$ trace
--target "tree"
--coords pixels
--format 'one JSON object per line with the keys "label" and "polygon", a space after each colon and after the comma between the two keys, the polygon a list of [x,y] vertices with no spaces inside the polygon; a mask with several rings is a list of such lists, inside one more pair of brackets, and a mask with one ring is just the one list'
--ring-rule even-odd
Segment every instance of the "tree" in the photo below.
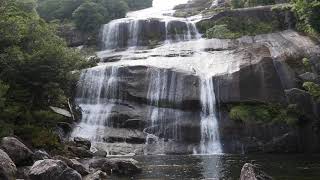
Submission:
{"label": "tree", "polygon": [[[73,50],[66,47],[66,43],[54,34],[53,28],[40,18],[35,10],[35,1],[29,0],[2,0],[0,8],[0,107],[0,136],[13,135],[21,135],[20,137],[30,142],[29,135],[32,130],[34,137],[50,137],[56,141],[55,135],[49,132],[64,118],[57,115],[50,111],[48,106],[67,107],[66,99],[71,96],[71,85],[73,80],[71,71],[83,68],[90,67],[89,63],[84,60],[80,55]],[[43,144],[37,144],[37,147],[56,144],[56,142],[46,142]],[[29,131],[25,131],[23,127],[28,127]]]}
{"label": "tree", "polygon": [[299,21],[298,24],[298,29],[305,32],[312,34],[320,32],[320,1],[316,0],[292,0],[293,7],[293,11],[295,12],[297,16]]}
{"label": "tree", "polygon": [[86,2],[80,6],[75,10],[73,14],[73,18],[78,29],[85,32],[91,32],[96,31],[98,26],[109,20],[108,16],[108,10],[93,2]]}

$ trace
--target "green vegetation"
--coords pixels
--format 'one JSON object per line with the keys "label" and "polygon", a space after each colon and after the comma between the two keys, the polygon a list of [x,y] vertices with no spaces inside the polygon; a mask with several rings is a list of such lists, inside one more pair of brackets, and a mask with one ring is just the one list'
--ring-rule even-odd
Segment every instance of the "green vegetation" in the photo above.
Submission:
{"label": "green vegetation", "polygon": [[239,17],[225,17],[213,22],[211,21],[204,21],[199,24],[198,24],[200,32],[204,32],[205,33],[205,37],[210,38],[238,38],[242,36],[248,35],[252,36],[253,35],[268,33],[276,31],[280,29],[280,24],[276,20],[268,22],[266,21],[261,21],[254,17],[251,17],[239,19]]}
{"label": "green vegetation", "polygon": [[320,102],[320,85],[313,82],[304,82],[303,87],[305,89],[310,93],[315,100],[315,101]]}
{"label": "green vegetation", "polygon": [[54,113],[47,107],[54,106],[63,108],[67,108],[67,99],[72,96],[72,90],[71,86],[77,78],[71,71],[88,67],[95,65],[86,61],[76,52],[66,47],[65,42],[55,35],[52,27],[39,17],[35,9],[36,5],[35,0],[2,0],[0,8],[0,111],[0,136],[14,135],[18,135],[27,142],[36,147],[47,148],[58,148],[58,136],[52,133],[58,122],[69,120],[64,117]]}
{"label": "green vegetation", "polygon": [[302,113],[297,110],[296,105],[290,105],[286,108],[281,106],[282,105],[266,104],[241,104],[239,105],[235,105],[230,108],[229,114],[230,118],[236,121],[239,121],[249,123],[282,123],[280,122],[285,123],[289,125],[294,125],[298,123],[299,117]]}
{"label": "green vegetation", "polygon": [[307,33],[312,36],[317,37],[319,36],[320,30],[320,1],[318,0],[292,0],[293,7],[292,9],[295,13],[298,19],[297,28],[300,31]]}
{"label": "green vegetation", "polygon": [[153,0],[126,0],[127,3],[131,11],[132,10],[137,10],[147,8],[152,6]]}
{"label": "green vegetation", "polygon": [[55,22],[59,21],[61,23],[74,23],[76,27],[80,30],[84,32],[95,33],[98,31],[101,24],[106,24],[111,20],[125,17],[126,13],[130,10],[135,10],[144,8],[152,6],[152,0],[39,0],[37,9],[41,17],[45,19],[48,22],[55,21]]}
{"label": "green vegetation", "polygon": [[311,69],[311,64],[309,59],[307,58],[303,58],[302,62],[304,67],[305,71],[309,72],[313,71]]}
{"label": "green vegetation", "polygon": [[227,25],[223,24],[224,25],[216,25],[206,31],[206,37],[211,38],[217,38],[224,39],[222,38],[233,39],[241,36],[241,34],[237,32],[233,32],[228,29]]}
{"label": "green vegetation", "polygon": [[231,7],[235,9],[236,8],[240,8],[253,7],[263,5],[270,5],[275,4],[275,0],[231,0]]}

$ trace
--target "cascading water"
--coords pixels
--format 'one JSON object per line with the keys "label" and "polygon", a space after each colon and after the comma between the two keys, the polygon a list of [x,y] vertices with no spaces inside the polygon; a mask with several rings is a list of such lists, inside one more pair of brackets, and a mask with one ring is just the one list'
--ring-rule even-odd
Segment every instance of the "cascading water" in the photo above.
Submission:
{"label": "cascading water", "polygon": [[[127,59],[121,58],[118,65],[110,63],[86,70],[82,72],[78,88],[78,95],[76,101],[83,110],[83,116],[81,122],[73,131],[72,137],[78,136],[88,138],[94,142],[105,142],[105,135],[108,127],[114,128],[109,119],[110,114],[116,103],[127,103],[122,100],[121,88],[118,82],[119,78],[119,66],[128,66],[132,63],[133,66],[145,65],[149,67],[146,79],[148,79],[146,99],[148,108],[146,118],[149,122],[148,126],[144,131],[147,135],[147,145],[150,139],[162,148],[170,141],[185,143],[193,137],[182,137],[189,132],[183,132],[185,127],[198,131],[199,126],[193,125],[200,122],[201,135],[200,146],[196,148],[196,154],[213,154],[222,152],[219,140],[219,135],[215,103],[215,97],[213,83],[210,78],[202,78],[212,75],[212,66],[215,66],[214,73],[226,72],[226,66],[221,64],[229,61],[213,53],[203,52],[202,45],[206,42],[202,40],[194,22],[189,19],[168,17],[158,14],[161,11],[153,11],[149,9],[128,14],[128,18],[121,19],[112,21],[108,24],[104,25],[102,35],[102,40],[104,45],[105,51],[99,53],[102,58],[104,55],[121,56],[128,55]],[[188,111],[181,109],[184,90],[192,87],[196,87],[200,97],[201,105],[201,109],[193,110]],[[193,82],[183,83],[185,77],[179,76],[176,69],[182,69],[195,76],[199,75],[200,82]],[[149,50],[149,57],[145,58],[148,53],[138,50],[140,46],[149,46],[152,40],[161,41],[162,46]],[[197,70],[206,72],[206,69],[210,69],[209,73],[204,76],[197,74]],[[158,154],[165,153],[165,150],[159,150]],[[196,142],[191,142],[197,145],[199,142],[199,138]],[[195,145],[193,145],[190,152],[192,152]],[[109,51],[117,49],[122,51]],[[160,0],[155,0],[155,2],[160,2]],[[137,56],[139,60],[134,60]],[[188,0],[182,0],[182,3]],[[196,84],[200,84],[198,88]]]}
{"label": "cascading water", "polygon": [[[175,72],[170,71],[166,69],[154,69],[149,72],[150,83],[148,88],[148,92],[147,96],[150,100],[150,104],[152,108],[149,110],[149,114],[151,121],[151,127],[154,127],[152,133],[158,136],[169,137],[177,141],[178,141],[180,137],[179,133],[180,129],[178,122],[181,115],[180,111],[176,110],[169,106],[168,108],[160,108],[162,103],[174,103],[172,102],[178,103],[181,96],[181,84],[181,80],[178,79]],[[166,126],[171,123],[174,124],[172,130],[167,130]],[[169,114],[173,114],[174,115],[169,117],[173,118],[168,120]]]}
{"label": "cascading water", "polygon": [[93,68],[85,70],[81,73],[80,79],[78,83],[78,90],[76,99],[76,103],[81,107],[82,111],[82,117],[81,121],[72,133],[71,137],[81,137],[89,139],[94,142],[103,142],[105,127],[110,127],[111,125],[108,120],[108,116],[112,109],[114,103],[109,103],[121,98],[115,77],[117,77],[118,67],[112,67],[111,70],[106,68],[105,66],[98,66]]}
{"label": "cascading water", "polygon": [[200,152],[197,153],[204,154],[212,154],[221,153],[222,151],[219,137],[218,124],[216,110],[216,100],[214,92],[213,82],[211,78],[206,78],[201,80],[201,103],[202,107],[201,116],[201,133]]}

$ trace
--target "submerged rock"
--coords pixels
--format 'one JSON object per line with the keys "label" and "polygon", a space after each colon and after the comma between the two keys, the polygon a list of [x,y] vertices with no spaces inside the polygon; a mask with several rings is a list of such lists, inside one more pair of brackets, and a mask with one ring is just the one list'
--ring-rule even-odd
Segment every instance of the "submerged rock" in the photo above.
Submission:
{"label": "submerged rock", "polygon": [[15,180],[16,178],[17,169],[14,163],[10,158],[7,153],[0,149],[0,179],[3,180]]}
{"label": "submerged rock", "polygon": [[7,153],[17,166],[32,165],[33,161],[32,156],[33,158],[33,153],[30,149],[17,139],[13,137],[4,137],[1,142],[1,148]]}
{"label": "submerged rock", "polygon": [[246,163],[242,168],[240,178],[240,180],[273,180],[273,178],[268,175],[264,172],[256,165],[250,164],[251,163]]}
{"label": "submerged rock", "polygon": [[74,170],[70,168],[63,162],[59,160],[45,159],[47,160],[41,160],[34,163],[29,172],[29,176],[31,180],[82,180],[82,178],[80,174]]}

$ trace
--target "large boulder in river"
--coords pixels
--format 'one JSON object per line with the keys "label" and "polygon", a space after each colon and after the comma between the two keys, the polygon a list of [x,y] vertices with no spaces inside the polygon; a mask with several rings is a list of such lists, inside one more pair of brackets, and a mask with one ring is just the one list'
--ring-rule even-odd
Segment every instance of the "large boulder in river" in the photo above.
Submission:
{"label": "large boulder in river", "polygon": [[16,174],[17,170],[15,165],[8,155],[8,154],[4,152],[4,151],[0,149],[0,179],[3,180],[15,180],[16,178]]}
{"label": "large boulder in river", "polygon": [[268,175],[260,169],[261,168],[257,166],[259,165],[255,165],[248,163],[246,163],[242,168],[240,178],[240,180],[273,180],[273,178]]}
{"label": "large boulder in river", "polygon": [[114,158],[116,159],[111,159],[103,164],[102,169],[105,172],[110,173],[114,173],[120,175],[132,175],[140,173],[142,170],[142,168],[138,165],[138,161],[137,161],[133,159],[126,159]]}
{"label": "large boulder in river", "polygon": [[41,160],[34,163],[29,172],[29,178],[32,180],[82,180],[82,178],[80,174],[76,171],[70,168],[63,162],[59,160],[45,159],[47,160]]}
{"label": "large boulder in river", "polygon": [[7,153],[17,166],[32,165],[33,161],[32,159],[33,157],[33,153],[30,149],[17,139],[13,137],[4,137],[1,141],[1,148]]}
{"label": "large boulder in river", "polygon": [[100,169],[105,172],[109,174],[111,174],[113,173],[117,175],[132,175],[140,173],[142,170],[143,169],[139,166],[139,162],[133,159],[118,158],[108,159],[105,158],[101,159],[96,159],[91,162],[90,166],[91,168]]}

